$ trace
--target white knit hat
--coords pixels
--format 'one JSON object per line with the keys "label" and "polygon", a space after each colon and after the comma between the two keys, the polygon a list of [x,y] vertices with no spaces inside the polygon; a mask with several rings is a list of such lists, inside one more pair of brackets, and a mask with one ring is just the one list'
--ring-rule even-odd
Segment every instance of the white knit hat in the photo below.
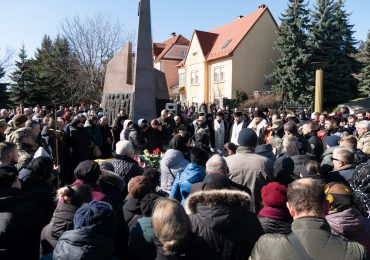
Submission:
{"label": "white knit hat", "polygon": [[131,142],[130,142],[126,140],[122,140],[122,141],[117,142],[116,147],[116,154],[120,155],[131,156],[134,154],[134,150],[132,145]]}

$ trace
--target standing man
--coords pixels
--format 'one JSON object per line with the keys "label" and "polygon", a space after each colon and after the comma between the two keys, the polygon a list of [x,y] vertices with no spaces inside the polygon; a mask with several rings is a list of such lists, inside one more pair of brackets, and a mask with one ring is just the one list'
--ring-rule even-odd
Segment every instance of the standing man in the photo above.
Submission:
{"label": "standing man", "polygon": [[302,131],[303,135],[310,145],[314,154],[316,157],[318,161],[319,161],[323,153],[323,146],[322,142],[319,137],[318,137],[316,132],[317,128],[315,127],[318,127],[316,123],[310,120],[309,120],[305,122],[302,127]]}
{"label": "standing man", "polygon": [[261,208],[261,191],[262,187],[272,180],[273,170],[273,161],[255,153],[255,147],[256,149],[258,139],[256,134],[251,128],[243,128],[238,135],[238,144],[241,146],[237,149],[236,154],[226,157],[226,161],[229,168],[229,178],[233,181],[251,190],[252,195],[251,198],[251,211],[258,213]]}
{"label": "standing man", "polygon": [[225,142],[227,129],[226,130],[226,125],[223,119],[224,114],[222,113],[224,112],[217,112],[216,114],[216,118],[213,122],[212,133],[214,134],[211,134],[213,138],[212,138],[211,142],[212,146],[215,150],[215,152],[224,150],[224,146]]}
{"label": "standing man", "polygon": [[232,128],[231,133],[230,142],[234,143],[235,145],[239,145],[238,141],[238,137],[240,132],[243,128],[247,128],[248,124],[242,120],[242,112],[238,111],[234,112],[234,122],[232,125],[231,130]]}
{"label": "standing man", "polygon": [[365,247],[356,242],[351,242],[336,235],[331,233],[331,229],[325,217],[328,213],[329,206],[325,195],[323,183],[317,179],[303,178],[293,182],[288,186],[287,195],[288,200],[287,204],[290,214],[294,220],[292,224],[292,233],[288,235],[278,234],[266,234],[260,237],[255,245],[250,258],[251,260],[268,259],[284,259],[288,260],[305,259],[315,259],[336,260],[340,259],[347,260],[356,260],[369,259]]}

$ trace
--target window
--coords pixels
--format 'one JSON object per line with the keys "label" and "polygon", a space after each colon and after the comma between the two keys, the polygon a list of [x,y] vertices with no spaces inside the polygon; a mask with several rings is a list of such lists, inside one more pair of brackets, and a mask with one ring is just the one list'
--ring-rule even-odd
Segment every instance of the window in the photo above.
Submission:
{"label": "window", "polygon": [[217,83],[218,82],[223,82],[225,79],[225,74],[224,67],[217,67],[213,69],[213,82]]}
{"label": "window", "polygon": [[224,67],[220,67],[220,80],[222,83],[225,79],[225,76]]}
{"label": "window", "polygon": [[185,84],[185,75],[186,74],[182,73],[180,74],[179,75],[179,86],[184,86]]}
{"label": "window", "polygon": [[230,39],[226,40],[222,47],[222,49],[226,48],[230,43],[232,40],[233,39]]}
{"label": "window", "polygon": [[180,54],[183,59],[186,55],[188,53],[184,50],[180,52],[182,53]]}
{"label": "window", "polygon": [[198,84],[199,82],[199,75],[198,71],[192,71],[191,74],[191,84],[194,85]]}
{"label": "window", "polygon": [[197,52],[192,53],[193,56],[196,56],[197,54]]}
{"label": "window", "polygon": [[214,77],[214,82],[218,82],[219,80],[219,68],[217,67],[218,68],[214,68],[213,79]]}

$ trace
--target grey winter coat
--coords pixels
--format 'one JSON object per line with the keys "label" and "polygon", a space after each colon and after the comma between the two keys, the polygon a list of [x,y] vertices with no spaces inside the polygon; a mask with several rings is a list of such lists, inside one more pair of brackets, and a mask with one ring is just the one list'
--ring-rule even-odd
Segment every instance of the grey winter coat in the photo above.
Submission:
{"label": "grey winter coat", "polygon": [[229,168],[229,178],[233,181],[244,186],[249,188],[252,194],[251,201],[251,212],[258,213],[261,208],[261,188],[273,179],[273,162],[269,159],[260,155],[254,153],[253,149],[245,147],[238,147],[236,154],[226,157],[226,161]]}
{"label": "grey winter coat", "polygon": [[168,193],[170,193],[174,180],[178,172],[182,172],[185,168],[190,162],[185,158],[183,153],[180,151],[174,149],[170,149],[168,150],[167,150],[162,159],[160,163],[161,181],[161,182],[160,186],[162,190]]}

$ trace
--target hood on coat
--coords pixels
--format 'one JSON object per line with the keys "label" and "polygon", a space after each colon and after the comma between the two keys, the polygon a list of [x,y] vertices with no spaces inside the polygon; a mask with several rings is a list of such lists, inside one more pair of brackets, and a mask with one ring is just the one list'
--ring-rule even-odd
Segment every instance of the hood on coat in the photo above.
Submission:
{"label": "hood on coat", "polygon": [[197,205],[204,204],[211,207],[218,205],[225,205],[229,207],[237,207],[249,210],[251,198],[249,194],[245,192],[233,190],[228,190],[225,189],[221,190],[217,190],[199,191],[192,194],[186,199],[185,206],[185,210],[187,214],[194,214],[198,213]]}
{"label": "hood on coat", "polygon": [[[326,217],[326,218],[334,232],[345,237],[349,236],[353,236],[353,235],[362,233],[366,231],[366,226],[370,226],[370,220],[362,216],[360,212],[356,208],[352,207],[340,212],[330,212]],[[367,221],[369,223],[364,223]]]}
{"label": "hood on coat", "polygon": [[175,168],[181,168],[186,167],[183,165],[187,165],[189,162],[185,157],[183,153],[180,151],[174,149],[170,149],[168,150],[167,150],[164,156],[161,161],[161,165],[163,163],[172,169]]}
{"label": "hood on coat", "polygon": [[249,212],[250,208],[250,202],[251,198],[250,195],[244,192],[232,190],[211,190],[209,191],[200,191],[193,194],[188,197],[185,203],[185,209],[187,213],[193,217],[198,219],[208,227],[216,231],[217,230],[221,232],[235,228],[239,225],[241,221],[245,220],[247,217],[246,213],[253,214]]}

